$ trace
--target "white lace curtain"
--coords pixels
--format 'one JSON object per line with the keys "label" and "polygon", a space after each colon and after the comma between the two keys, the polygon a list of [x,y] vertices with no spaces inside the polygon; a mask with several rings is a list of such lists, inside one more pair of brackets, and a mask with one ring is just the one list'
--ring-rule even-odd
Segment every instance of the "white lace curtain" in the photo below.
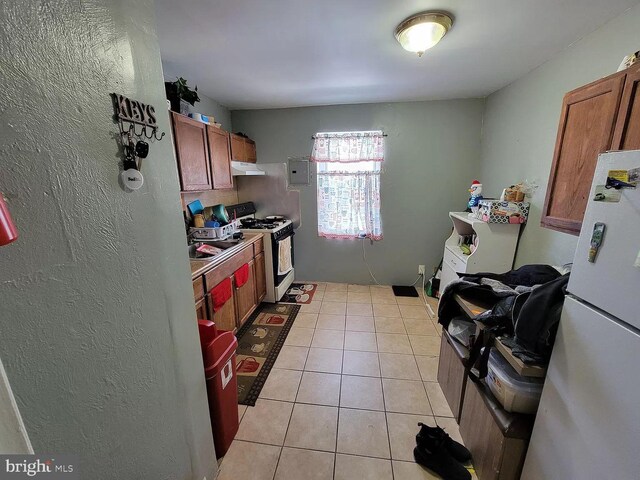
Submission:
{"label": "white lace curtain", "polygon": [[330,238],[360,238],[365,237],[377,240],[382,239],[382,230],[380,208],[380,183],[381,167],[384,156],[384,137],[381,131],[357,132],[323,133],[316,134],[311,160],[317,163],[318,236]]}
{"label": "white lace curtain", "polygon": [[310,161],[321,162],[337,162],[344,163],[370,161],[376,161],[381,162],[384,158],[384,137],[382,131],[366,131],[362,132],[351,132],[317,133],[315,139]]}

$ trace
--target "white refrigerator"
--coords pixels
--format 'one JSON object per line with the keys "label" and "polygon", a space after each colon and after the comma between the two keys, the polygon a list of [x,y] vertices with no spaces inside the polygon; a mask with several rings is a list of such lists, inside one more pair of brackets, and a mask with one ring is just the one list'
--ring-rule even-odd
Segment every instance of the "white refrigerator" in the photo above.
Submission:
{"label": "white refrigerator", "polygon": [[[640,479],[640,183],[636,189],[625,188],[617,191],[602,189],[611,170],[625,171],[640,168],[640,151],[604,153],[599,158],[576,251],[566,299],[522,475],[524,480],[622,479]],[[594,262],[588,261],[595,223],[605,224],[604,234]],[[604,195],[605,201],[593,200]]]}

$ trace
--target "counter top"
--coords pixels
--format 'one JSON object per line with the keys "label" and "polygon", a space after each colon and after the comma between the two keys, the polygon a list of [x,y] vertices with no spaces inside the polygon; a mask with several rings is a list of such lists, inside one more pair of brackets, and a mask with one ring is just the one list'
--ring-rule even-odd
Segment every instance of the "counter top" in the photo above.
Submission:
{"label": "counter top", "polygon": [[263,237],[263,233],[245,233],[243,240],[236,245],[225,250],[221,253],[209,259],[201,260],[190,259],[190,263],[192,280],[204,274],[218,265],[231,257],[248,246],[253,244]]}

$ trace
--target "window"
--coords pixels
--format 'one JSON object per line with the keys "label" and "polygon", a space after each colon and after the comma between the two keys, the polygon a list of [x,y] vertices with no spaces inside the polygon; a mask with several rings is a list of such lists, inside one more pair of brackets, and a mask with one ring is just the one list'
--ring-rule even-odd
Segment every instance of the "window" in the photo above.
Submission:
{"label": "window", "polygon": [[370,238],[376,240],[382,239],[382,231],[380,209],[380,190],[381,168],[384,157],[384,137],[381,131],[359,132],[316,133],[311,160],[317,163],[318,236],[330,238]]}

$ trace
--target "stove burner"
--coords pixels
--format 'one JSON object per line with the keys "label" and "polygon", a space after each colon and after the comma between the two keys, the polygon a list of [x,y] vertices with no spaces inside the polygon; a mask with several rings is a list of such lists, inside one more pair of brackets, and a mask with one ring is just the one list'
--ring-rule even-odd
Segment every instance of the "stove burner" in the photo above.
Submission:
{"label": "stove burner", "polygon": [[275,223],[263,221],[258,221],[258,222],[252,225],[243,226],[243,228],[254,229],[272,229],[276,227],[278,225]]}
{"label": "stove burner", "polygon": [[249,219],[254,221],[245,222],[245,218],[241,220],[243,230],[244,229],[274,229],[284,224],[287,220],[283,217],[277,217],[277,220],[273,217],[268,217],[265,219]]}

